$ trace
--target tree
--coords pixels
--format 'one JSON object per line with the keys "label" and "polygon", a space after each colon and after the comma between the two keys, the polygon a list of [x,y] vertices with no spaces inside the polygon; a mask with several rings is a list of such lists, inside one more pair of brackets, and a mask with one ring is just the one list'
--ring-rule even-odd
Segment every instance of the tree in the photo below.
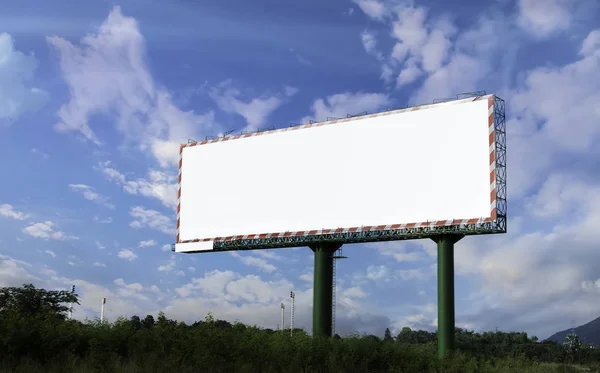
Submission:
{"label": "tree", "polygon": [[393,338],[391,332],[389,328],[386,328],[385,331],[384,336],[384,340],[387,341],[393,341]]}
{"label": "tree", "polygon": [[147,315],[142,321],[142,327],[146,329],[150,329],[154,327],[155,325],[155,321],[153,316],[151,315]]}
{"label": "tree", "polygon": [[140,316],[135,315],[131,317],[130,322],[134,329],[135,330],[140,330],[142,327],[142,322],[139,317]]}
{"label": "tree", "polygon": [[569,357],[570,355],[572,362],[576,358],[579,353],[581,349],[582,343],[579,337],[573,332],[566,336],[565,340],[563,344],[568,355]]}
{"label": "tree", "polygon": [[24,284],[23,287],[6,287],[0,288],[0,318],[5,317],[9,314],[13,314],[28,318],[48,318],[58,320],[65,320],[69,308],[68,303],[79,304],[78,295],[65,290],[58,291],[39,289],[32,284]]}
{"label": "tree", "polygon": [[401,331],[398,335],[396,339],[398,342],[407,343],[413,343],[413,331],[408,327],[403,327]]}

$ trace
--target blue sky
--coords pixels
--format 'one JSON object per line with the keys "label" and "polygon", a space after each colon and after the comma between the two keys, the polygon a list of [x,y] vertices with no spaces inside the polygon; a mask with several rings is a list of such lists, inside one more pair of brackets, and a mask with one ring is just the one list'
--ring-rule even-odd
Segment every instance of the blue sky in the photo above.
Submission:
{"label": "blue sky", "polygon": [[[175,179],[178,143],[231,130],[249,130],[424,103],[477,89],[500,95],[507,102],[509,234],[462,239],[456,246],[456,290],[457,324],[476,330],[524,330],[544,338],[556,331],[600,317],[600,255],[596,249],[600,219],[600,181],[597,176],[600,128],[600,13],[597,5],[583,0],[531,0],[476,2],[337,0],[325,2],[238,1],[90,2],[60,1],[51,3],[29,0],[0,3],[0,176],[0,287],[31,282],[48,288],[68,288],[75,283],[82,302],[73,315],[79,319],[98,317],[102,297],[107,297],[107,318],[162,312],[173,318],[188,321],[202,319],[211,310],[216,317],[275,328],[279,322],[279,303],[288,302],[290,289],[297,291],[296,325],[311,329],[312,255],[308,248],[194,255],[174,254],[167,249],[174,240]],[[434,329],[436,324],[435,244],[428,240],[344,246],[344,253],[351,258],[339,263],[337,331],[343,335],[354,331],[382,334],[387,326],[397,333],[403,326]]]}

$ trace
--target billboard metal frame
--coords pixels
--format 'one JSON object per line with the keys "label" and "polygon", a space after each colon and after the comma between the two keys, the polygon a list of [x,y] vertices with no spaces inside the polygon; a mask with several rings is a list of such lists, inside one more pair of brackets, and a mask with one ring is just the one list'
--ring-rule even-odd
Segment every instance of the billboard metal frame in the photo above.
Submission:
{"label": "billboard metal frame", "polygon": [[[263,235],[257,238],[238,239],[234,238],[213,240],[213,250],[187,251],[183,253],[192,253],[262,249],[311,246],[327,244],[343,244],[418,239],[437,237],[443,235],[456,235],[460,236],[503,233],[507,231],[506,173],[506,139],[505,116],[505,104],[504,100],[494,95],[493,109],[495,145],[495,174],[496,206],[495,220],[481,219],[475,222],[471,220],[463,221],[459,224],[441,225],[437,222],[421,224],[394,229],[381,229],[384,227],[367,227],[363,230],[349,232],[341,229],[330,231],[326,233],[311,235],[280,234],[276,237],[270,237]],[[478,98],[484,96],[486,92],[475,92],[477,93],[459,95],[456,99],[444,100],[436,100],[433,104],[450,101],[461,100],[472,97]],[[202,143],[217,141],[223,138],[213,138]],[[199,144],[195,141],[180,147]],[[361,113],[361,115],[347,117],[358,117],[368,115]],[[385,112],[398,110],[392,109]]]}

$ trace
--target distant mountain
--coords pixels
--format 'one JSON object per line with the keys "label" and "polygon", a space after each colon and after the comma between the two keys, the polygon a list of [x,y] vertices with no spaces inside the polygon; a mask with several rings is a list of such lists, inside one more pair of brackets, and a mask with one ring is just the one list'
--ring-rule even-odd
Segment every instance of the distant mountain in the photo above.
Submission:
{"label": "distant mountain", "polygon": [[[579,337],[582,342],[585,343],[596,346],[600,346],[600,316],[598,318],[586,324],[579,326],[574,329],[575,332]],[[546,339],[554,342],[563,343],[567,335],[571,333],[572,329],[568,329],[556,333],[551,336]]]}

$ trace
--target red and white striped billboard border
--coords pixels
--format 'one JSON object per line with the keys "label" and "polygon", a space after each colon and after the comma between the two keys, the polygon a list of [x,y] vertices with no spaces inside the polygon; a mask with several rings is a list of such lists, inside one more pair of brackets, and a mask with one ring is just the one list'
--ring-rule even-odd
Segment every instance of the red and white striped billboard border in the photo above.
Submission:
{"label": "red and white striped billboard border", "polygon": [[495,95],[488,95],[474,98],[470,98],[443,103],[444,104],[456,104],[477,101],[487,98],[488,102],[489,154],[490,176],[490,218],[458,219],[402,224],[394,224],[374,226],[366,226],[346,228],[325,229],[293,232],[283,232],[252,234],[221,237],[204,238],[180,241],[180,207],[182,168],[182,154],[184,148],[262,135],[342,123],[360,119],[391,115],[406,112],[429,109],[441,104],[430,104],[361,116],[308,124],[271,130],[217,138],[200,142],[193,142],[180,145],[179,158],[178,193],[176,235],[176,243],[187,243],[217,241],[230,241],[246,239],[260,239],[294,237],[361,232],[392,230],[400,230],[418,228],[477,224],[495,221],[497,217],[496,200],[496,152],[494,110]]}

